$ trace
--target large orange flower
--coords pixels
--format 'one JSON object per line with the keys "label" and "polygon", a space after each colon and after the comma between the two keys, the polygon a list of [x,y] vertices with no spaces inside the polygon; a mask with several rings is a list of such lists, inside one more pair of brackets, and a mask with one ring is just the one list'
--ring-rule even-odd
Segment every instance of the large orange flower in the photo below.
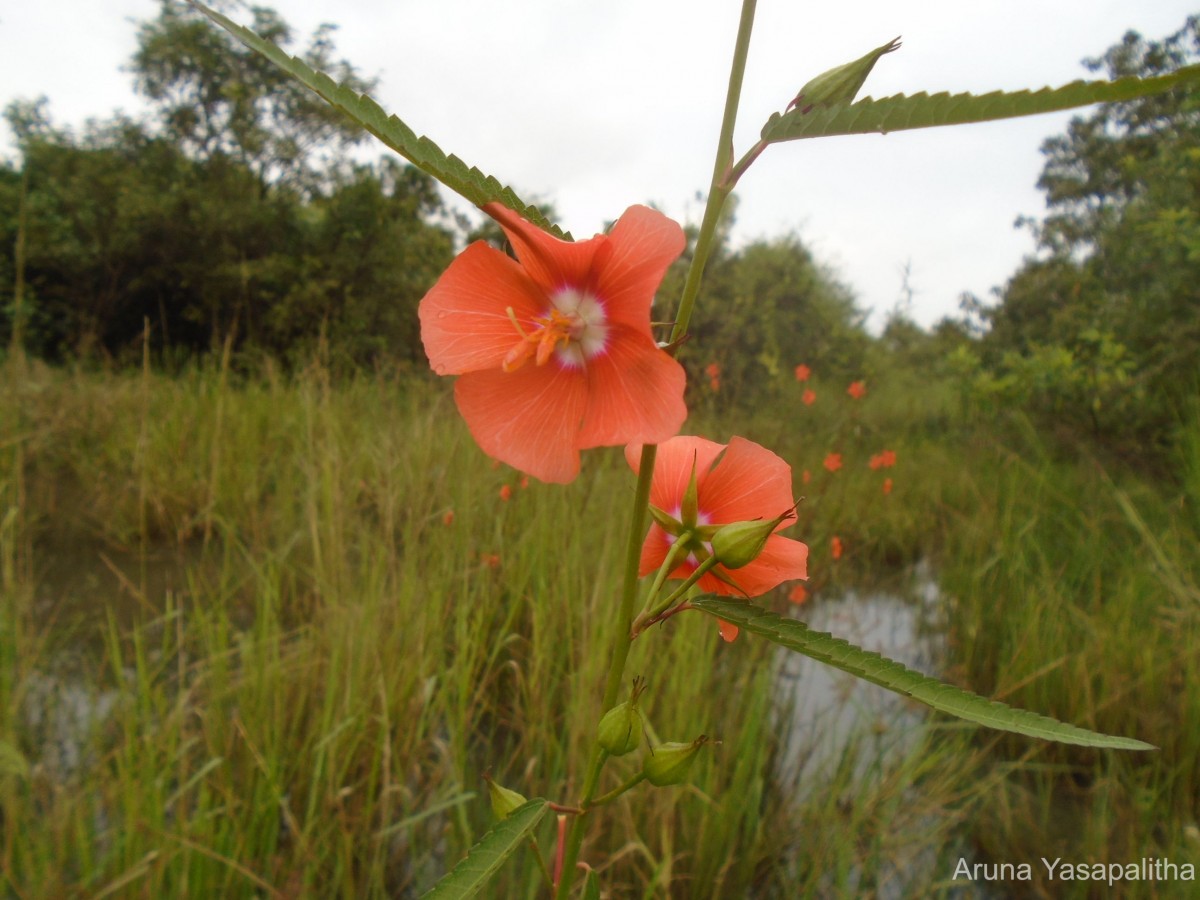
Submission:
{"label": "large orange flower", "polygon": [[423,299],[419,309],[423,344],[435,372],[460,376],[455,386],[456,403],[476,441],[486,453],[546,482],[569,482],[579,473],[579,450],[631,442],[660,443],[677,432],[686,417],[684,368],[656,345],[650,329],[651,300],[666,270],[686,245],[682,228],[662,214],[641,205],[627,209],[608,234],[577,242],[562,241],[544,232],[503,206],[492,202],[483,209],[502,226],[520,262],[478,241],[459,255]]}
{"label": "large orange flower", "polygon": [[[770,520],[783,515],[793,506],[791,469],[786,462],[770,451],[746,439],[734,437],[728,446],[694,436],[677,436],[659,445],[651,487],[650,504],[687,528],[756,520]],[[723,595],[759,596],[787,580],[807,578],[807,545],[774,533],[769,536],[760,554],[752,562],[732,570],[720,565],[701,577],[697,584],[703,590]],[[643,576],[661,567],[677,537],[655,521],[643,545],[639,569]],[[696,522],[682,523],[684,499],[694,466],[696,475]],[[671,578],[686,579],[701,562],[693,552],[671,574]],[[625,457],[636,473],[640,467],[641,445],[629,445]],[[787,517],[776,526],[776,532],[788,525]]]}

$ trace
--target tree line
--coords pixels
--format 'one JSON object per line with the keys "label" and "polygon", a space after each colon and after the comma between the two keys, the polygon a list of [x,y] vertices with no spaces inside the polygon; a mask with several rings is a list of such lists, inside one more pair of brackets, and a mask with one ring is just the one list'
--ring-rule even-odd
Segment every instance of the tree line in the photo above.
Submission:
{"label": "tree line", "polygon": [[[152,112],[141,120],[117,115],[76,132],[55,126],[44,101],[14,100],[5,113],[17,140],[18,159],[0,166],[0,283],[16,286],[0,309],[0,338],[46,360],[140,358],[144,339],[163,362],[187,361],[224,345],[286,361],[308,360],[318,347],[341,366],[424,367],[415,306],[465,240],[502,237],[493,226],[476,229],[446,206],[433,179],[392,157],[361,163],[351,153],[365,138],[359,128],[266,61],[214,29],[178,0],[162,0],[158,16],[140,25],[130,72]],[[1042,178],[1049,211],[1042,221],[1029,221],[1040,247],[988,302],[965,296],[963,313],[926,332],[896,312],[879,340],[867,335],[855,297],[792,236],[730,250],[728,217],[720,248],[711,260],[691,344],[680,355],[700,385],[714,363],[726,401],[763,393],[802,362],[821,372],[860,377],[889,360],[957,377],[977,404],[1015,405],[1053,424],[1136,452],[1164,450],[1200,385],[1200,91],[1181,89],[1135,101],[1100,106],[1045,143]],[[1156,42],[1131,33],[1086,66],[1112,76],[1160,74],[1200,59],[1200,18],[1193,17],[1176,33]],[[336,54],[332,26],[321,26],[298,53],[310,65],[364,92],[374,87]],[[294,31],[271,9],[255,8],[252,28],[294,53]],[[663,308],[679,294],[687,253],[662,285]]]}

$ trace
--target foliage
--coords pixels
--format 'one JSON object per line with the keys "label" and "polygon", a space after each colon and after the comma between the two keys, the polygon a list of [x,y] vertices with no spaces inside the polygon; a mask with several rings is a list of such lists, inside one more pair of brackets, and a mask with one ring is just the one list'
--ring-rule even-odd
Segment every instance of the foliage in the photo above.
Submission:
{"label": "foliage", "polygon": [[[1042,148],[1047,160],[1039,184],[1046,192],[1050,214],[1033,228],[1046,255],[1026,262],[1000,293],[1000,304],[983,312],[990,329],[980,348],[988,379],[980,383],[984,393],[1003,393],[1027,404],[1028,409],[1089,432],[1119,450],[1163,459],[1184,406],[1200,384],[1200,194],[1200,89],[1189,81],[1168,92],[1127,102],[1103,104],[1096,112],[1073,120],[1066,134],[1049,139]],[[1175,34],[1156,42],[1131,32],[1099,58],[1085,63],[1092,70],[1106,69],[1110,76],[1159,76],[1200,58],[1200,17],[1193,17]]]}
{"label": "foliage", "polygon": [[[159,121],[143,123],[121,117],[90,123],[80,136],[54,126],[43,103],[13,103],[7,111],[22,155],[20,170],[0,166],[0,273],[11,284],[21,178],[27,179],[24,340],[29,351],[48,360],[94,355],[118,359],[139,358],[144,325],[155,353],[171,359],[208,351],[230,339],[234,348],[267,353],[281,359],[309,358],[318,342],[343,365],[406,364],[419,358],[415,305],[451,257],[454,240],[434,180],[391,159],[371,165],[349,163],[343,153],[361,131],[255,53],[245,50],[180,5],[167,1],[158,20],[141,26],[134,66],[138,84],[155,102]],[[328,28],[313,37],[312,62],[329,62],[333,50]],[[286,40],[290,30],[273,12],[259,9],[255,14],[272,34]],[[0,318],[0,332],[9,330],[11,314]],[[348,83],[365,87],[346,69]]]}

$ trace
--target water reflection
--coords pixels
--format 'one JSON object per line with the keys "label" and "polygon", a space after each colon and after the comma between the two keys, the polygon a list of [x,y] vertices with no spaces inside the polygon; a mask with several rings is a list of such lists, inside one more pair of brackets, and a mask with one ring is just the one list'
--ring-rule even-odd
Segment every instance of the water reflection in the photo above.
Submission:
{"label": "water reflection", "polygon": [[[803,655],[781,650],[781,708],[786,710],[787,748],[782,762],[784,770],[794,777],[802,793],[832,768],[844,765],[843,755],[855,749],[854,776],[864,776],[866,769],[902,757],[917,745],[926,709],[899,695]],[[794,615],[814,630],[833,634],[865,649],[879,653],[924,674],[937,676],[941,651],[939,590],[927,566],[917,566],[905,585],[884,590],[847,590],[839,596],[821,598],[795,610]]]}

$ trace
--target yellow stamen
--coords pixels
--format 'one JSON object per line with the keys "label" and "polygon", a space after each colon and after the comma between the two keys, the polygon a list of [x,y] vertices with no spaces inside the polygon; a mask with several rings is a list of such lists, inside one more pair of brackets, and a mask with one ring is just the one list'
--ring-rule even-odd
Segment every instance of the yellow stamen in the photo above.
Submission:
{"label": "yellow stamen", "polygon": [[511,306],[505,310],[521,338],[510,350],[502,362],[502,369],[507,372],[514,371],[524,365],[530,357],[534,355],[536,365],[542,366],[548,361],[559,344],[567,347],[574,338],[573,332],[577,330],[578,324],[575,317],[566,315],[557,309],[551,309],[548,315],[535,317],[534,321],[537,326],[532,332],[526,332],[517,319]]}

